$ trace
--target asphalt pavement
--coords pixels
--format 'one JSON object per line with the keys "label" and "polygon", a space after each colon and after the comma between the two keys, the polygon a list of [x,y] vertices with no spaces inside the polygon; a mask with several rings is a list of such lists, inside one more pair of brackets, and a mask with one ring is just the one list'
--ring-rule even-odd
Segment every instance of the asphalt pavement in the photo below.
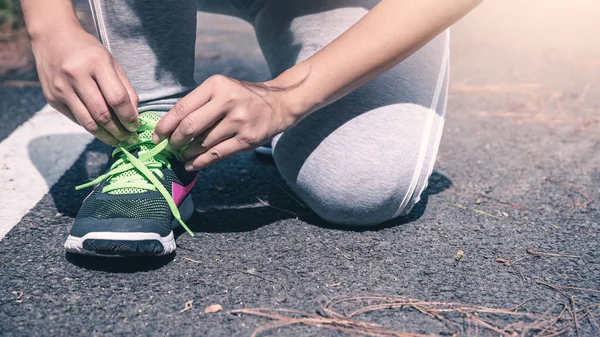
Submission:
{"label": "asphalt pavement", "polygon": [[[73,189],[104,171],[110,149],[93,141],[70,169],[0,242],[0,336],[146,335],[157,336],[250,336],[257,327],[274,322],[264,317],[229,314],[234,309],[267,307],[300,310],[318,317],[328,316],[318,304],[334,298],[364,296],[407,297],[429,302],[457,302],[489,308],[515,308],[530,315],[556,316],[566,310],[556,326],[564,327],[564,336],[600,336],[600,155],[600,5],[593,1],[530,0],[526,2],[486,2],[453,28],[451,42],[451,84],[447,123],[435,169],[421,203],[407,216],[375,228],[350,230],[330,225],[319,219],[287,191],[271,160],[246,153],[201,171],[193,195],[197,210],[190,223],[197,236],[179,233],[177,254],[155,259],[106,259],[66,255],[62,246],[86,192]],[[196,76],[199,81],[217,72],[248,80],[264,80],[269,76],[250,26],[238,20],[201,13],[199,17]],[[36,80],[31,70],[0,78],[0,142],[44,105],[40,87],[3,85],[9,80]],[[447,336],[450,329],[439,320],[405,307],[401,309],[382,309],[359,315],[357,319],[398,331]],[[283,336],[338,336],[342,331],[299,324],[272,328],[264,335]],[[472,323],[485,312],[449,316],[460,335],[496,336],[503,334]],[[536,322],[526,317],[495,316],[499,323]],[[214,313],[203,313],[209,304],[220,304],[224,310]]]}

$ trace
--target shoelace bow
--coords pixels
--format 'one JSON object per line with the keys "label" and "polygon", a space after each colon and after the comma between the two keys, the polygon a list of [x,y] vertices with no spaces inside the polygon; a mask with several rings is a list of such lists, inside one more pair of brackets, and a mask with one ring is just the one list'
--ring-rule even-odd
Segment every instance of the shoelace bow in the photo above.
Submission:
{"label": "shoelace bow", "polygon": [[[124,146],[120,145],[112,152],[112,158],[121,153],[121,157],[112,164],[109,171],[90,182],[75,187],[78,190],[96,185],[107,179],[111,179],[110,183],[101,190],[104,193],[123,188],[132,188],[158,191],[165,199],[173,215],[186,231],[193,237],[195,235],[188,227],[181,218],[178,208],[170,194],[156,176],[162,176],[160,169],[164,166],[171,167],[167,157],[171,155],[167,149],[168,139],[166,139],[148,151],[139,151],[137,157],[130,153]],[[114,176],[130,170],[135,170],[143,177],[135,176]],[[128,147],[131,149],[138,148],[143,144],[150,144],[154,145],[151,140],[140,140],[134,145]],[[142,122],[142,126],[138,130],[138,132],[152,129],[146,123]],[[149,184],[146,179],[151,182]]]}

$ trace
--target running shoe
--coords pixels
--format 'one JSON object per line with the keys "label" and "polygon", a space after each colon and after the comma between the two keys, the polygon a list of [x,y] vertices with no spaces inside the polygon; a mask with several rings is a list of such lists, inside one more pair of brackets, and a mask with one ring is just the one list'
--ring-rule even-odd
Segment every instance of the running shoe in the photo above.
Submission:
{"label": "running shoe", "polygon": [[152,135],[156,124],[161,118],[157,115],[146,111],[139,116],[141,126],[138,130],[138,142],[133,145],[122,144],[112,152],[113,163],[107,173],[88,183],[75,187],[79,189],[96,185],[93,191],[85,198],[64,246],[68,252],[89,255],[112,256],[154,256],[170,254],[176,247],[173,231],[174,226],[181,225],[193,237],[193,232],[185,225],[185,221],[193,215],[194,207],[190,193],[196,181],[196,173],[185,171],[183,162],[177,159],[178,153],[170,149],[167,139],[157,145],[152,142]]}

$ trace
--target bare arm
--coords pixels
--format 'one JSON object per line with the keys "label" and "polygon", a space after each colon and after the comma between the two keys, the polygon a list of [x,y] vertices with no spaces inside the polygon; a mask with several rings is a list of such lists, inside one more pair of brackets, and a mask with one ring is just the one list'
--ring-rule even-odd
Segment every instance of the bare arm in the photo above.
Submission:
{"label": "bare arm", "polygon": [[293,113],[303,117],[318,109],[335,101],[396,65],[409,56],[481,3],[484,0],[383,0],[353,26],[330,44],[311,57],[288,70],[273,80],[271,84],[289,89],[285,98]]}
{"label": "bare arm", "polygon": [[289,69],[273,80],[262,83],[249,83],[232,79],[221,75],[213,76],[177,103],[156,126],[155,143],[168,137],[173,148],[182,149],[182,155],[187,161],[187,170],[197,170],[238,152],[245,151],[255,148],[279,133],[283,132],[314,111],[335,101],[401,62],[479,4],[483,0],[382,0],[378,5],[342,35],[311,57]]}
{"label": "bare arm", "polygon": [[20,0],[28,32],[33,41],[42,35],[49,31],[62,29],[66,27],[71,27],[80,26],[73,7],[72,1],[68,0]]}

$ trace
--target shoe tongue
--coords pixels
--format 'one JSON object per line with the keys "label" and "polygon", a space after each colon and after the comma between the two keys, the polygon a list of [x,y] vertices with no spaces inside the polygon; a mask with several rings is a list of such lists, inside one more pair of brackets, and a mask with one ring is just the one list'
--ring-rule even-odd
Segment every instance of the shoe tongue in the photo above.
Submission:
{"label": "shoe tongue", "polygon": [[[134,156],[138,157],[138,153],[148,151],[154,148],[156,145],[147,141],[151,141],[156,123],[160,120],[161,117],[151,112],[147,112],[140,114],[139,119],[143,123],[151,127],[146,130],[138,133],[139,142],[145,142],[135,147],[130,151]],[[117,180],[128,177],[134,178],[134,177],[146,180],[136,169],[132,169],[113,176],[110,180],[111,183]],[[121,188],[110,191],[109,194],[134,194],[147,192],[145,189],[127,187],[129,188]],[[155,158],[150,158],[145,161],[148,162],[157,162]]]}
{"label": "shoe tongue", "polygon": [[[154,128],[160,119],[161,117],[153,113],[149,112],[143,112],[139,117],[140,121],[151,127],[146,130],[137,134],[140,142],[145,141],[149,141],[152,139]],[[145,151],[154,147],[154,144],[142,144],[139,148],[140,151]]]}

